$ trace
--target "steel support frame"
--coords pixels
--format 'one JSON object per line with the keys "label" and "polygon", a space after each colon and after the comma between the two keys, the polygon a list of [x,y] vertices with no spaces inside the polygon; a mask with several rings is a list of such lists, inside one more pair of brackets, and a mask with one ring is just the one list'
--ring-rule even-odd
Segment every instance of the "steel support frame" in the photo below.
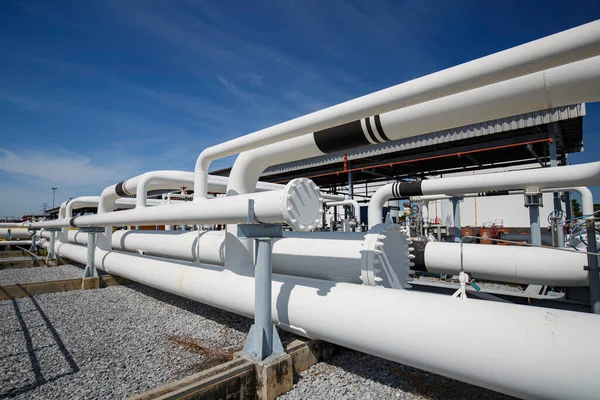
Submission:
{"label": "steel support frame", "polygon": [[254,224],[254,200],[249,200],[248,224],[237,224],[238,237],[254,239],[256,250],[255,272],[254,321],[243,348],[243,354],[249,358],[258,362],[263,362],[271,356],[278,356],[284,353],[284,348],[272,321],[272,238],[283,237],[282,224]]}

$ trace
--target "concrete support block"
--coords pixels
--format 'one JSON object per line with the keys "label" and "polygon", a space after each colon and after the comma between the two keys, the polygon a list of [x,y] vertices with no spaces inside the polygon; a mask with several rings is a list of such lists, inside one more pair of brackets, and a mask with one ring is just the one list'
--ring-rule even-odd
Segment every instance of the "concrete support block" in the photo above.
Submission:
{"label": "concrete support block", "polygon": [[94,276],[92,277],[87,277],[82,279],[82,285],[81,289],[83,290],[94,289],[98,289],[100,286],[100,281],[98,276]]}
{"label": "concrete support block", "polygon": [[320,362],[328,360],[333,353],[335,347],[331,344],[320,340],[300,339],[294,339],[286,343],[285,350],[292,358],[293,370],[294,374],[299,374]]}
{"label": "concrete support block", "polygon": [[270,356],[262,362],[255,364],[256,372],[256,392],[258,400],[273,400],[292,389],[293,385],[293,371],[292,358],[288,353],[276,356]]}
{"label": "concrete support block", "polygon": [[45,260],[46,265],[49,267],[51,267],[63,265],[65,264],[63,259],[58,258],[49,258]]}

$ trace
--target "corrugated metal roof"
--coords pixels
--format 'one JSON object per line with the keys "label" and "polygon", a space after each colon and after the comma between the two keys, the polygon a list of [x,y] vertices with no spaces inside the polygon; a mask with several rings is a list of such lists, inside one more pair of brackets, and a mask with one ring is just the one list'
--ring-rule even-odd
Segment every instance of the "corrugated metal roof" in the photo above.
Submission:
{"label": "corrugated metal roof", "polygon": [[465,126],[431,133],[375,145],[371,145],[289,163],[269,167],[261,176],[278,174],[301,169],[316,167],[329,164],[342,162],[344,154],[347,154],[349,160],[361,159],[376,156],[444,143],[505,132],[513,130],[541,125],[584,116],[586,113],[585,104],[577,104],[528,113]]}

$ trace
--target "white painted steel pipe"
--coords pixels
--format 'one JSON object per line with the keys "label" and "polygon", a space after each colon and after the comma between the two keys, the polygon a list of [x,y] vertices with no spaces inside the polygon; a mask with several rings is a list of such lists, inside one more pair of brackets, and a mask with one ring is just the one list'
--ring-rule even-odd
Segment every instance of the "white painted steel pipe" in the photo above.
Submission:
{"label": "white painted steel pipe", "polygon": [[26,228],[0,228],[0,238],[6,238],[9,230],[11,231],[11,239],[28,239],[32,236]]}
{"label": "white painted steel pipe", "polygon": [[464,193],[482,192],[497,190],[522,190],[528,187],[551,188],[564,187],[595,186],[600,185],[600,162],[589,163],[551,168],[541,168],[485,174],[433,179],[415,182],[397,182],[383,186],[375,192],[368,205],[369,227],[382,222],[382,209],[385,202],[392,198],[428,195],[460,195]]}
{"label": "white painted steel pipe", "polygon": [[312,230],[320,220],[323,211],[321,194],[313,182],[305,178],[299,178],[289,182],[284,189],[216,199],[207,199],[200,204],[191,202],[160,207],[144,208],[77,217],[67,222],[63,220],[48,221],[31,225],[41,228],[73,226],[77,227],[98,226],[178,224],[187,223],[196,224],[217,224],[246,222],[248,218],[248,200],[254,200],[254,215],[257,222],[268,223],[286,223],[295,230],[302,231]]}
{"label": "white painted steel pipe", "polygon": [[29,224],[29,222],[20,222],[16,223],[10,222],[12,223],[0,223],[0,228],[20,228],[27,227]]}
{"label": "white painted steel pipe", "polygon": [[269,166],[322,155],[347,148],[379,143],[491,120],[534,111],[581,102],[600,100],[600,57],[594,57],[585,60],[542,71],[400,109],[326,130],[270,145],[240,154],[233,165],[228,193],[238,194],[251,192],[261,173]]}
{"label": "white painted steel pipe", "polygon": [[[587,264],[587,256],[577,251],[563,251],[546,248],[540,248],[520,246],[511,246],[471,244],[465,243],[463,249],[464,270],[476,279],[522,284],[538,284],[555,286],[583,287],[588,285],[588,273],[584,268]],[[460,271],[460,243],[434,242],[428,242],[424,248],[415,245],[415,269],[440,274],[458,275]]]}
{"label": "white painted steel pipe", "polygon": [[[590,23],[519,46],[472,61],[349,101],[234,139],[206,149],[198,157],[195,168],[195,197],[199,199],[207,196],[208,170],[211,162],[217,159],[270,144],[301,136],[315,131],[324,130],[353,121],[461,92],[591,57],[600,54],[600,21],[595,21]],[[345,148],[355,147],[355,143],[347,142]]]}
{"label": "white painted steel pipe", "polygon": [[326,205],[329,207],[345,206],[348,205],[352,206],[354,213],[355,217],[359,227],[360,227],[361,222],[360,211],[360,206],[358,202],[358,201],[351,199],[344,199],[346,200],[338,201],[326,202]]}
{"label": "white painted steel pipe", "polygon": [[[284,232],[284,238],[273,240],[272,268],[275,273],[329,280],[339,282],[363,283],[381,286],[399,288],[405,287],[409,269],[408,246],[408,238],[401,232],[397,231],[381,234],[378,229],[367,233],[349,232]],[[115,231],[112,237],[112,249],[126,252],[137,252],[142,251],[149,256],[153,256],[222,266],[225,265],[225,231],[184,232],[178,231]],[[87,245],[88,241],[87,235],[74,231],[68,231],[68,242]],[[384,268],[387,275],[380,280],[381,272]],[[49,237],[49,232],[42,232],[41,237]],[[395,276],[392,281],[386,276]],[[378,261],[386,260],[385,264]]]}
{"label": "white painted steel pipe", "polygon": [[9,241],[0,241],[0,246],[19,245],[29,245],[31,244],[31,240],[11,240]]}
{"label": "white painted steel pipe", "polygon": [[[435,373],[522,398],[564,399],[575,396],[579,399],[596,399],[600,385],[595,373],[600,367],[600,347],[592,345],[600,328],[600,319],[595,315],[484,301],[461,301],[445,296],[417,292],[393,290],[273,274],[272,288],[272,319],[282,328],[307,337],[320,339]],[[168,262],[140,256],[96,250],[97,268],[144,284],[252,318],[254,308],[254,279],[218,267],[180,262]],[[60,243],[57,248],[60,256],[84,263],[86,259],[86,247]],[[510,357],[511,354],[526,354],[528,357]],[[478,356],[465,356],[466,347],[469,353]]]}

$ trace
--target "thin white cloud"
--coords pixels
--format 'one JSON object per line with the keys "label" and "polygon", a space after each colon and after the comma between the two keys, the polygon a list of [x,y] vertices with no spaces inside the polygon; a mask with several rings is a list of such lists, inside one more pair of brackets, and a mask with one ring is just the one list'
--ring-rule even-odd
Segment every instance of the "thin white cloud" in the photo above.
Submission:
{"label": "thin white cloud", "polygon": [[43,180],[49,185],[77,186],[95,183],[114,182],[124,178],[124,171],[118,166],[110,166],[109,160],[103,165],[93,164],[89,158],[67,153],[63,151],[59,153],[39,151],[27,151],[19,153],[0,148],[0,171],[18,176]]}

